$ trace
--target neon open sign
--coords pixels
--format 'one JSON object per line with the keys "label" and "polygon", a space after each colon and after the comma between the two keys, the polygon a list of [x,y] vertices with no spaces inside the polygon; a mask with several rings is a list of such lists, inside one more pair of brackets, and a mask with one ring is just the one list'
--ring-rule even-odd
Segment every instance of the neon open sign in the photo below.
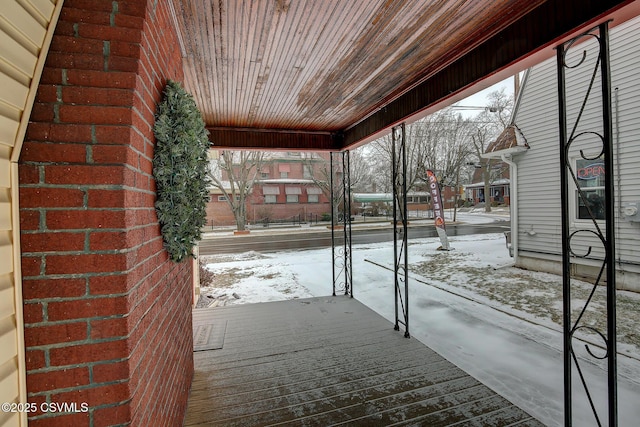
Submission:
{"label": "neon open sign", "polygon": [[587,180],[591,180],[599,178],[600,176],[604,176],[605,172],[604,163],[596,163],[577,169],[577,175],[578,179]]}

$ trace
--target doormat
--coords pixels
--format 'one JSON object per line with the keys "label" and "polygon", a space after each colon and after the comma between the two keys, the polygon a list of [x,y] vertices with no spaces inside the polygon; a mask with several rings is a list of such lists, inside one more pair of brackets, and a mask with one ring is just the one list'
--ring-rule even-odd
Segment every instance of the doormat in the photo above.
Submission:
{"label": "doormat", "polygon": [[224,339],[226,331],[227,321],[215,322],[217,323],[199,325],[195,327],[193,338],[194,344],[194,352],[219,349],[223,348]]}

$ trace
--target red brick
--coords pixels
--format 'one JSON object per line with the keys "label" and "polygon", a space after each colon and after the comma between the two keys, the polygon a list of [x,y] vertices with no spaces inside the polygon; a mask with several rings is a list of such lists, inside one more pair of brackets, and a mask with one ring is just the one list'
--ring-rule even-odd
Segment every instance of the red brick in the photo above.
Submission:
{"label": "red brick", "polygon": [[121,14],[130,16],[143,17],[146,15],[148,2],[145,2],[133,0],[120,0],[118,4],[118,12]]}
{"label": "red brick", "polygon": [[30,373],[27,378],[27,388],[30,393],[37,393],[45,391],[81,386],[89,384],[89,371],[88,367],[82,367],[80,368],[70,368],[38,373]]}
{"label": "red brick", "polygon": [[70,185],[108,185],[125,184],[126,169],[122,166],[86,165],[51,165],[45,167],[45,182],[49,184]]}
{"label": "red brick", "polygon": [[59,347],[50,349],[50,360],[51,366],[59,366],[72,365],[125,358],[127,354],[127,346],[125,340],[113,341],[80,345],[72,345],[64,347]]}
{"label": "red brick", "polygon": [[100,40],[84,40],[74,36],[70,35],[55,34],[52,40],[50,52],[59,52],[83,54],[87,54],[97,56],[102,56],[104,53],[104,43]]}
{"label": "red brick", "polygon": [[96,141],[99,143],[118,144],[129,144],[132,136],[132,129],[130,126],[106,125],[96,125],[95,128]]}
{"label": "red brick", "polygon": [[90,235],[89,250],[93,251],[116,250],[130,247],[127,237],[128,236],[127,232],[122,231],[120,232],[92,232]]}
{"label": "red brick", "polygon": [[104,190],[100,189],[92,190],[88,190],[88,207],[93,208],[111,208],[126,207],[125,202],[125,191],[121,190]]}
{"label": "red brick", "polygon": [[42,257],[38,256],[35,257],[31,256],[24,256],[23,254],[21,262],[22,266],[21,268],[22,270],[22,276],[24,277],[35,276],[39,276],[41,273],[42,261]]}
{"label": "red brick", "polygon": [[58,68],[68,68],[90,70],[95,70],[99,71],[104,69],[104,58],[102,54],[90,54],[70,53],[65,51],[61,52],[50,51],[47,56],[47,61],[48,65]]}
{"label": "red brick", "polygon": [[97,2],[94,0],[65,0],[65,6],[63,10],[67,8],[77,9],[93,13],[103,14],[105,12],[109,13],[113,12],[113,7],[112,3],[108,1],[102,2]]}
{"label": "red brick", "polygon": [[126,217],[128,213],[123,210],[53,210],[47,212],[46,217],[47,228],[51,230],[73,230],[96,229],[104,228],[105,229],[110,229],[114,228],[123,229],[127,227]]}
{"label": "red brick", "polygon": [[43,311],[43,307],[41,303],[25,303],[23,306],[23,315],[25,324],[30,324],[43,322],[44,318]]}
{"label": "red brick", "polygon": [[104,408],[99,408],[94,410],[94,427],[98,427],[129,424],[131,420],[131,409],[129,404],[120,405]]}
{"label": "red brick", "polygon": [[83,87],[67,86],[62,89],[62,98],[63,102],[72,104],[83,105],[133,106],[133,91],[129,89]]}
{"label": "red brick", "polygon": [[117,338],[122,337],[126,337],[128,334],[128,327],[127,318],[123,317],[119,317],[117,318],[91,321],[91,339]]}
{"label": "red brick", "polygon": [[128,57],[118,56],[111,55],[107,61],[107,69],[115,71],[132,72],[136,72],[140,65],[139,61],[137,59]]}
{"label": "red brick", "polygon": [[59,144],[43,142],[29,142],[24,145],[21,155],[22,161],[29,162],[37,162],[52,163],[56,162],[75,163],[81,163],[86,161],[86,146],[79,144]]}
{"label": "red brick", "polygon": [[[125,88],[134,89],[136,85],[136,74],[129,72],[110,72],[90,70],[81,70],[69,69],[67,72],[67,82],[69,85],[73,85],[93,87]],[[53,80],[55,76],[50,79]]]}
{"label": "red brick", "polygon": [[127,314],[127,298],[123,296],[108,298],[110,297],[87,299],[83,299],[63,301],[53,301],[48,303],[48,317],[49,321],[101,317],[115,315],[123,315]]}
{"label": "red brick", "polygon": [[67,36],[68,37],[73,37],[75,38],[76,31],[74,27],[74,23],[73,22],[69,22],[63,21],[58,20],[55,30],[55,35]]}
{"label": "red brick", "polygon": [[41,121],[46,122],[50,122],[54,121],[54,104],[46,103],[34,103],[32,108],[31,115],[31,120],[36,122]]}
{"label": "red brick", "polygon": [[24,231],[27,230],[36,230],[40,229],[40,212],[35,210],[28,210],[24,209],[20,211],[20,229]]}
{"label": "red brick", "polygon": [[82,389],[74,391],[53,394],[51,398],[52,402],[84,402],[88,403],[90,407],[113,404],[126,401],[129,397],[128,383],[118,383],[96,387]]}
{"label": "red brick", "polygon": [[93,148],[93,159],[95,163],[125,163],[136,167],[138,163],[138,159],[139,155],[128,146],[124,145],[98,145]]}
{"label": "red brick", "polygon": [[81,38],[104,40],[118,40],[136,43],[140,43],[141,39],[141,33],[140,29],[121,27],[103,26],[91,24],[80,24],[78,27],[78,33]]}
{"label": "red brick", "polygon": [[119,41],[115,40],[110,42],[110,52],[112,56],[133,58],[137,60],[141,55],[141,48],[140,44],[126,41]]}
{"label": "red brick", "polygon": [[93,378],[95,383],[112,382],[130,379],[130,373],[128,359],[116,362],[98,363],[93,366]]}
{"label": "red brick", "polygon": [[92,143],[92,126],[90,125],[41,123],[42,122],[31,122],[28,127],[26,137],[27,144],[31,141],[38,141],[42,142],[49,141],[53,142],[80,143]]}
{"label": "red brick", "polygon": [[57,69],[53,68],[45,67],[41,75],[40,84],[64,84],[62,69]]}
{"label": "red brick", "polygon": [[27,349],[25,353],[25,357],[26,367],[27,371],[42,369],[46,367],[45,353],[43,350],[39,350]]}
{"label": "red brick", "polygon": [[40,85],[38,88],[35,100],[35,102],[44,103],[54,103],[58,101],[57,90],[57,85]]}
{"label": "red brick", "polygon": [[19,179],[20,185],[31,184],[35,184],[39,183],[39,167],[32,165],[19,164]]}
{"label": "red brick", "polygon": [[74,322],[54,325],[48,324],[33,326],[29,326],[25,328],[25,344],[27,347],[70,342],[87,340],[88,336],[87,329],[87,322]]}
{"label": "red brick", "polygon": [[21,208],[38,208],[61,207],[83,207],[84,203],[84,191],[76,189],[60,188],[55,188],[49,187],[45,188],[39,187],[22,187],[20,190],[20,204]]}
{"label": "red brick", "polygon": [[117,274],[102,276],[89,277],[90,295],[107,295],[120,293],[124,293],[128,291],[128,284],[134,275],[131,273],[126,274]]}
{"label": "red brick", "polygon": [[27,279],[23,280],[23,299],[26,301],[53,298],[70,298],[82,296],[86,294],[86,279],[82,278],[76,279],[59,279],[47,278],[45,279]]}
{"label": "red brick", "polygon": [[52,233],[29,233],[23,232],[21,238],[22,252],[27,253],[52,252],[65,251],[80,251],[84,250],[85,242],[85,233],[66,233],[62,232]]}
{"label": "red brick", "polygon": [[[90,426],[89,412],[77,412],[79,413],[67,414],[68,413],[63,414],[55,413],[50,416],[34,419],[29,417],[28,426],[31,427],[67,427],[71,426],[76,427]],[[35,415],[41,415],[41,412],[36,412]],[[80,410],[80,406],[78,403],[78,410]]]}
{"label": "red brick", "polygon": [[60,20],[71,22],[76,22],[109,25],[111,18],[111,10],[99,11],[92,7],[92,10],[87,10],[69,7],[66,7],[62,9],[60,16]]}
{"label": "red brick", "polygon": [[116,27],[123,27],[134,28],[140,30],[144,28],[144,21],[143,17],[139,16],[133,16],[120,14],[116,14],[114,22]]}
{"label": "red brick", "polygon": [[126,271],[128,268],[128,261],[127,254],[87,254],[85,255],[48,255],[46,263],[46,274],[50,275],[57,274],[76,274],[97,273],[121,271]]}
{"label": "red brick", "polygon": [[119,125],[132,123],[132,112],[131,108],[119,107],[93,106],[72,105],[64,104],[59,106],[59,117],[62,122],[69,123],[106,124],[117,124]]}

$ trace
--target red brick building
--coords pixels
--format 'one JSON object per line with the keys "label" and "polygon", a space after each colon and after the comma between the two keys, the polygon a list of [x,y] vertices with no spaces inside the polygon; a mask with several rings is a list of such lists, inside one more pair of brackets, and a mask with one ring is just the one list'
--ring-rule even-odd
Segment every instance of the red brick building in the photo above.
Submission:
{"label": "red brick building", "polygon": [[[251,225],[283,221],[314,221],[331,212],[328,190],[329,153],[301,152],[270,152],[260,170],[257,178],[246,201],[247,222]],[[221,190],[215,187],[211,189],[210,200],[207,206],[207,225],[212,226],[235,225],[235,220],[227,199]],[[222,183],[227,178],[223,172]]]}
{"label": "red brick building", "polygon": [[[17,402],[34,403],[39,410],[28,414],[30,426],[81,426],[96,425],[176,426],[183,422],[193,371],[191,310],[193,262],[171,263],[165,250],[154,206],[155,184],[152,174],[154,112],[168,78],[183,81],[183,70],[176,30],[166,1],[98,1],[68,0],[63,4],[43,69],[19,161],[21,261],[27,396]],[[41,412],[43,402],[76,403],[78,411],[69,413]]]}

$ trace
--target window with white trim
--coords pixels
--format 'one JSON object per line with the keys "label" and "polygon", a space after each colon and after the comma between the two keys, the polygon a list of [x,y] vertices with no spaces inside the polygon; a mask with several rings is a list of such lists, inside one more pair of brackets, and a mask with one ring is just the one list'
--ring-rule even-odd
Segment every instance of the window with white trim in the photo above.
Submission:
{"label": "window with white trim", "polygon": [[592,220],[589,210],[594,218],[598,220],[605,219],[605,171],[604,162],[602,158],[590,160],[579,158],[575,162],[575,170],[578,186],[575,190],[574,204],[575,208],[575,216],[576,220]]}
{"label": "window with white trim", "polygon": [[265,195],[264,196],[264,203],[267,204],[273,204],[277,203],[277,195],[267,194]]}
{"label": "window with white trim", "polygon": [[317,194],[308,194],[307,197],[308,197],[307,202],[310,203],[319,203],[319,195]]}
{"label": "window with white trim", "polygon": [[286,202],[289,203],[298,203],[298,198],[299,198],[298,194],[287,194],[286,198]]}

